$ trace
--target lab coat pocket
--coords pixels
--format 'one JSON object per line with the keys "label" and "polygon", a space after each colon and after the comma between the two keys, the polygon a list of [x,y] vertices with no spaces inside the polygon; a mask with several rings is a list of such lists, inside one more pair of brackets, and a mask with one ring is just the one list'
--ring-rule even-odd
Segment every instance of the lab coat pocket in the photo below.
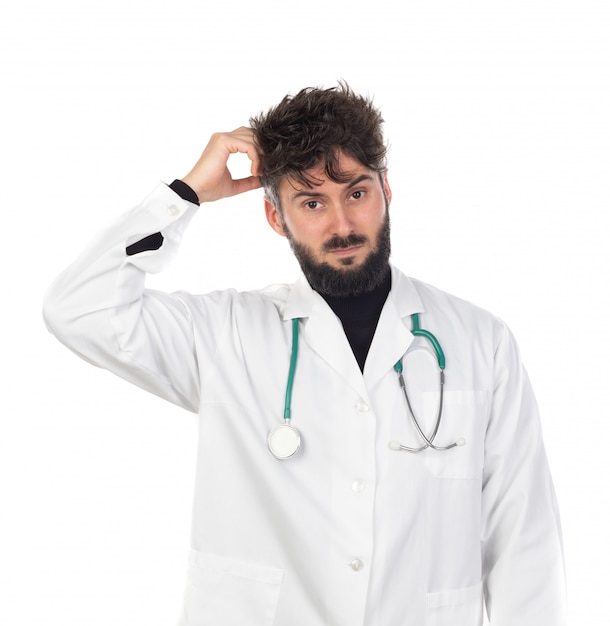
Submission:
{"label": "lab coat pocket", "polygon": [[[464,443],[448,450],[440,451],[429,449],[425,451],[427,469],[437,478],[473,479],[481,476],[484,458],[484,441],[487,422],[487,395],[484,391],[468,390],[453,390],[444,392],[443,411],[440,427],[434,443],[439,446],[445,446],[455,442]],[[428,421],[437,415],[439,393],[423,393],[424,413]],[[430,422],[427,421],[428,432],[432,432]]]}
{"label": "lab coat pocket", "polygon": [[482,582],[473,586],[457,589],[446,590],[438,592],[428,593],[426,599],[426,626],[481,626],[483,622]]}
{"label": "lab coat pocket", "polygon": [[192,551],[189,564],[188,580],[185,595],[182,617],[178,626],[243,626],[247,624],[255,624],[259,626],[271,626],[274,621],[283,573],[281,569],[237,560],[215,555]]}

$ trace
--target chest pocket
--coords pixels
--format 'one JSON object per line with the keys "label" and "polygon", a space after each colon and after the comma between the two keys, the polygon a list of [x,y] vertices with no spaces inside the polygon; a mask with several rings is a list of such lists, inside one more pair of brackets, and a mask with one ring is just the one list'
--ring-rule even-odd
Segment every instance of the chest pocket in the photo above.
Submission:
{"label": "chest pocket", "polygon": [[[471,479],[480,478],[484,460],[484,440],[487,422],[487,395],[484,391],[468,390],[451,390],[444,393],[443,411],[439,430],[435,441],[435,445],[444,446],[463,439],[465,444],[445,451],[438,451],[429,449],[424,451],[426,466],[432,475],[438,478]],[[433,421],[436,417],[438,406],[438,392],[424,392],[423,401],[427,432],[433,431]]]}

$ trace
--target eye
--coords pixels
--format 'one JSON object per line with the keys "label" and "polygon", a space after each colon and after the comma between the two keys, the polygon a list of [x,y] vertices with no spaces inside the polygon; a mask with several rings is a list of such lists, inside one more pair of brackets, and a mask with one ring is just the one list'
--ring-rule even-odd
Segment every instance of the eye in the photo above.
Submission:
{"label": "eye", "polygon": [[308,209],[313,210],[317,209],[321,206],[319,201],[315,200],[310,200],[305,203],[305,207]]}
{"label": "eye", "polygon": [[360,200],[364,195],[364,191],[360,190],[356,190],[358,191],[353,191],[351,195],[352,199],[356,200]]}

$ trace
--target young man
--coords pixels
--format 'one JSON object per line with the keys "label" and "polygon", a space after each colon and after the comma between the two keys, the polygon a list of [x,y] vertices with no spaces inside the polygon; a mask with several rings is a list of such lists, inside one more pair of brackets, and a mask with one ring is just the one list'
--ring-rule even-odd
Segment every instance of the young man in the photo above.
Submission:
{"label": "young man", "polygon": [[[189,573],[181,626],[265,625],[274,626],[436,625],[471,626],[482,624],[484,605],[493,625],[564,625],[563,572],[560,526],[534,398],[511,333],[498,319],[470,304],[409,278],[390,265],[389,211],[391,192],[386,173],[382,118],[371,102],[342,85],[333,89],[306,89],[233,132],[213,135],[197,164],[184,179],[160,187],[91,245],[52,285],[45,303],[46,324],[59,339],[84,358],[200,415],[200,437]],[[304,273],[294,284],[245,293],[228,290],[205,295],[151,293],[144,288],[145,273],[159,271],[171,257],[198,206],[259,187],[265,184],[265,213],[270,226],[289,241]],[[252,177],[233,181],[226,164],[230,153],[246,153],[252,162]]]}

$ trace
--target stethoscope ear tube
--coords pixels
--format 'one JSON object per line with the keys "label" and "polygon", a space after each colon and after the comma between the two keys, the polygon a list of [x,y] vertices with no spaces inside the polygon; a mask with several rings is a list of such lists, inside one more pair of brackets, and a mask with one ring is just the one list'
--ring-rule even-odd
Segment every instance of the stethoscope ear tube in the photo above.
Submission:
{"label": "stethoscope ear tube", "polygon": [[465,441],[462,437],[452,444],[445,446],[437,446],[433,442],[438,432],[440,426],[443,410],[445,376],[444,371],[441,367],[439,375],[439,386],[440,390],[439,397],[439,405],[434,428],[429,438],[424,432],[412,408],[403,375],[402,361],[400,361],[393,367],[398,374],[399,381],[412,421],[419,435],[424,443],[424,445],[418,448],[409,447],[392,440],[389,445],[390,449],[395,450],[403,450],[411,452],[419,452],[429,448],[439,451],[443,451],[448,450],[457,446],[465,445]]}
{"label": "stethoscope ear tube", "polygon": [[411,314],[412,322],[412,334],[425,339],[431,344],[436,354],[439,370],[439,405],[434,427],[430,437],[425,434],[413,410],[404,381],[402,359],[395,364],[394,369],[398,375],[400,386],[412,421],[423,443],[421,447],[412,447],[406,446],[396,441],[391,441],[389,447],[393,450],[403,450],[411,452],[419,452],[429,448],[439,451],[445,451],[455,447],[465,445],[465,440],[460,438],[450,445],[444,446],[438,446],[434,444],[434,440],[439,430],[443,412],[445,377],[444,371],[446,363],[444,353],[437,338],[429,331],[420,328],[419,321],[419,313]]}

